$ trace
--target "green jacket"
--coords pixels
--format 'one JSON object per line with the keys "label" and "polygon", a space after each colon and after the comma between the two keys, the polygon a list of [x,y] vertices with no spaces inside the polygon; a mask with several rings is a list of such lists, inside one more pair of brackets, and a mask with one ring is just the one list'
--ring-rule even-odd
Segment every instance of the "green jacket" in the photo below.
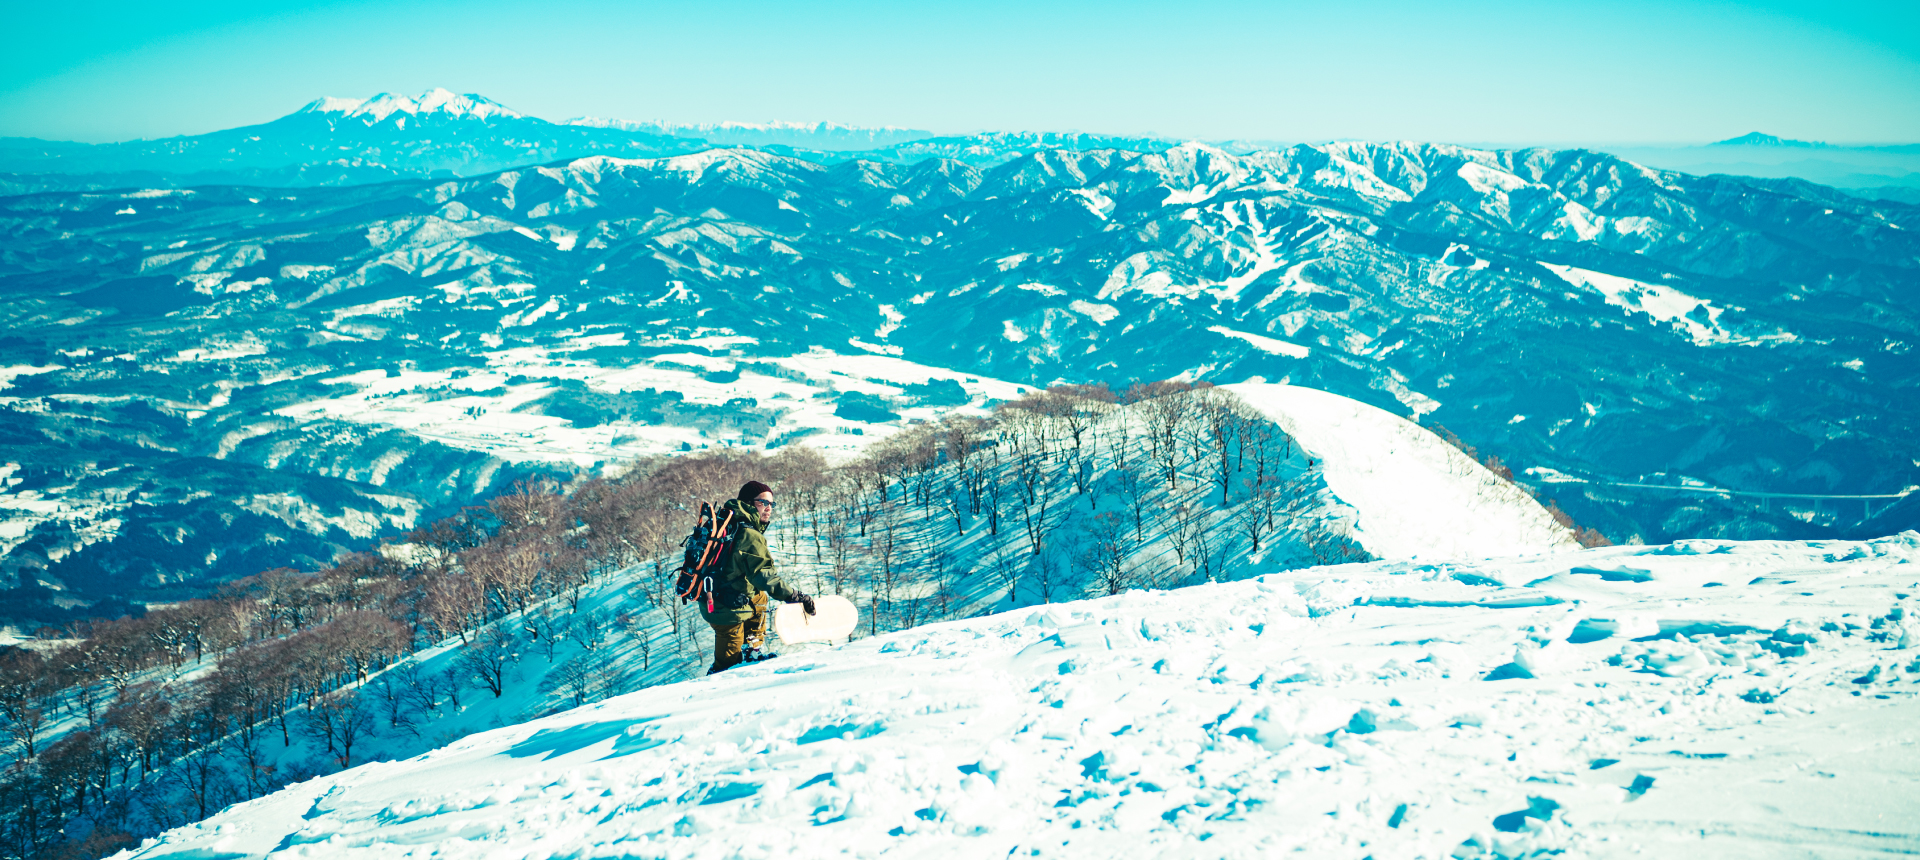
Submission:
{"label": "green jacket", "polygon": [[706,621],[716,625],[732,625],[750,620],[755,612],[752,603],[753,594],[764,593],[781,602],[793,602],[798,594],[778,576],[764,533],[765,523],[761,521],[754,506],[736,499],[725,502],[715,519],[724,519],[729,512],[742,525],[731,552],[731,558],[714,581],[714,609],[709,613],[704,602],[699,606]]}

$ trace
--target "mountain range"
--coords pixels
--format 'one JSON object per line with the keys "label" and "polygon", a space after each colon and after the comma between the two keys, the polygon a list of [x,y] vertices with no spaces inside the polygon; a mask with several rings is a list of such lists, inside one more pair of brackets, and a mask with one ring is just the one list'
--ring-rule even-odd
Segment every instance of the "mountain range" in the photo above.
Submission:
{"label": "mountain range", "polygon": [[[275,123],[190,138],[27,154],[11,141],[0,158],[97,176],[164,167],[175,180],[142,189],[46,191],[0,198],[1,436],[6,444],[4,573],[38,600],[77,603],[171,590],[284,564],[310,564],[530,475],[709,445],[854,447],[910,420],[985,405],[1043,384],[1168,378],[1286,382],[1337,392],[1447,430],[1615,541],[1883,534],[1920,520],[1905,492],[1920,482],[1913,459],[1920,209],[1799,181],[1679,174],[1587,150],[1491,150],[1407,142],[1302,145],[1237,154],[1204,145],[1078,135],[1002,134],[902,140],[868,153],[787,146],[711,148],[702,140],[622,127],[545,123],[479,97],[436,92],[417,99],[321,100]],[[300,175],[302,188],[240,178]]]}
{"label": "mountain range", "polygon": [[829,163],[854,157],[905,162],[940,156],[988,166],[1029,148],[1122,148],[1149,151],[1171,147],[1176,141],[1068,133],[999,133],[942,137],[920,130],[787,122],[690,124],[581,118],[558,122],[527,116],[480,95],[433,89],[415,98],[385,93],[366,99],[325,97],[271,122],[199,135],[106,144],[90,144],[23,138],[0,138],[0,193],[233,184],[279,187],[346,186],[409,178],[471,176],[513,167],[598,154],[643,157],[698,152],[718,146],[755,146]]}
{"label": "mountain range", "polygon": [[0,138],[0,173],[12,174],[7,189],[16,193],[81,178],[91,187],[150,185],[169,187],[208,184],[287,186],[355,185],[407,177],[471,175],[563,157],[600,153],[630,157],[680,153],[706,148],[704,141],[611,128],[558,124],[520,114],[483,97],[435,89],[415,98],[382,93],[370,99],[321,98],[278,120],[202,135],[95,145],[22,138]]}

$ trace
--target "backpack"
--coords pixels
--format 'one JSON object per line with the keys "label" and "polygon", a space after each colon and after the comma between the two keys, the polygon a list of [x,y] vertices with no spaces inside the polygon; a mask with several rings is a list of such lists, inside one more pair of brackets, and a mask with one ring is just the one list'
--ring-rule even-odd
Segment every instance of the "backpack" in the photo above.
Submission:
{"label": "backpack", "polygon": [[683,563],[678,572],[676,591],[683,603],[703,603],[707,612],[713,612],[715,577],[731,559],[733,547],[742,524],[729,510],[716,524],[714,506],[702,501],[694,528],[685,540],[683,548]]}

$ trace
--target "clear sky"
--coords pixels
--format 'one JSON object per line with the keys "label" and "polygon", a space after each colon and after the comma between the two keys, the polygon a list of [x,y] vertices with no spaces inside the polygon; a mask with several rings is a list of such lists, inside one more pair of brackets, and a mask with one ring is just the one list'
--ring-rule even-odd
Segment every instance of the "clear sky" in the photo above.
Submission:
{"label": "clear sky", "polygon": [[958,132],[994,129],[1059,130],[1291,141],[1357,138],[1516,144],[1707,142],[1752,131],[1834,142],[1920,142],[1920,0],[1800,0],[1617,2],[1378,0],[1180,0],[775,3],[758,0],[601,0],[368,2],[364,0],[9,0],[0,32],[0,135],[95,141],[191,134],[267,121],[322,95],[416,94],[433,87],[480,93],[534,116],[710,121],[821,120]]}

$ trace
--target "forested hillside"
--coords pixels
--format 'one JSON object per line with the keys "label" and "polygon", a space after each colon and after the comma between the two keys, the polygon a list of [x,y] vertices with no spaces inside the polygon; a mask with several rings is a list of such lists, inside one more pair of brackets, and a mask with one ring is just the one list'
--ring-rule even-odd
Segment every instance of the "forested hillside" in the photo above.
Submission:
{"label": "forested hillside", "polygon": [[[5,857],[93,855],[298,780],[372,759],[410,756],[472,732],[701,673],[710,659],[711,631],[671,590],[681,546],[698,501],[725,498],[750,477],[776,486],[780,517],[768,533],[783,575],[808,592],[846,595],[860,605],[863,636],[1031,604],[1181,585],[1368,557],[1354,537],[1354,510],[1328,492],[1324,465],[1270,419],[1225,390],[1162,381],[1115,394],[1100,386],[1060,386],[999,407],[987,418],[960,417],[915,425],[838,468],[798,445],[768,455],[737,448],[644,460],[567,482],[524,482],[509,493],[314,572],[279,568],[230,583],[208,598],[155,608],[143,616],[87,624],[5,654],[0,707],[9,741],[4,797]],[[1480,480],[1521,491],[1475,464]]]}

